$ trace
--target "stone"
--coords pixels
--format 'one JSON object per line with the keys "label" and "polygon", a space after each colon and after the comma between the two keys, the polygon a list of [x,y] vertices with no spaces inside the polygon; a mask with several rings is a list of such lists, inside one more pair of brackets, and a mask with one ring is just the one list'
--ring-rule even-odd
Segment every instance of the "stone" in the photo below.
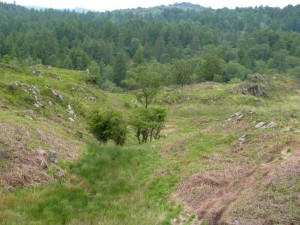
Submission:
{"label": "stone", "polygon": [[238,140],[238,141],[241,145],[245,143],[247,140],[247,135],[245,135],[241,136]]}
{"label": "stone", "polygon": [[39,166],[41,169],[47,169],[48,167],[48,166],[44,160],[42,160]]}
{"label": "stone", "polygon": [[52,73],[48,74],[53,78],[58,80],[62,80],[60,76],[56,74]]}
{"label": "stone", "polygon": [[40,90],[35,86],[33,85],[29,87],[29,90],[36,96],[40,96]]}
{"label": "stone", "polygon": [[25,110],[25,114],[32,116],[34,115],[34,114],[33,110],[29,109],[30,110]]}
{"label": "stone", "polygon": [[50,151],[49,154],[49,158],[51,163],[57,163],[57,155],[56,151]]}
{"label": "stone", "polygon": [[243,86],[242,93],[242,94],[246,95],[250,93],[251,95],[256,96],[262,96],[264,95],[263,91],[262,91],[260,86],[257,84],[250,84],[248,85],[244,87]]}
{"label": "stone", "polygon": [[[77,91],[85,93],[85,91],[82,87],[78,87],[77,90]],[[74,89],[75,89],[75,88],[74,87]]]}
{"label": "stone", "polygon": [[40,70],[37,68],[35,68],[32,72],[33,75],[37,75],[44,76],[44,73]]}
{"label": "stone", "polygon": [[244,95],[248,95],[248,89],[244,87],[243,89],[242,87],[242,94]]}
{"label": "stone", "polygon": [[90,101],[95,102],[96,100],[96,98],[91,96],[87,96],[86,99]]}
{"label": "stone", "polygon": [[233,115],[231,116],[230,117],[227,121],[237,121],[243,118],[245,116],[241,113],[243,112],[238,112]]}
{"label": "stone", "polygon": [[67,111],[72,117],[73,115],[74,120],[76,118],[76,114],[75,113],[70,105],[68,105],[67,108],[66,112]]}
{"label": "stone", "polygon": [[261,128],[267,123],[265,122],[258,122],[260,123],[256,124],[255,128]]}
{"label": "stone", "polygon": [[261,122],[259,123],[254,127],[258,129],[259,128],[264,128],[262,129],[268,128],[272,128],[277,126],[278,125],[274,122]]}
{"label": "stone", "polygon": [[56,175],[56,177],[61,178],[65,176],[65,172],[61,171],[59,171]]}
{"label": "stone", "polygon": [[76,121],[71,117],[68,118],[70,122],[74,123]]}
{"label": "stone", "polygon": [[55,90],[52,90],[52,94],[56,97],[61,100],[63,100],[63,96],[61,95],[59,91]]}
{"label": "stone", "polygon": [[39,108],[43,107],[43,104],[41,102],[37,102],[33,105],[37,108]]}
{"label": "stone", "polygon": [[277,126],[278,125],[274,122],[271,122],[267,124],[266,128],[272,128]]}

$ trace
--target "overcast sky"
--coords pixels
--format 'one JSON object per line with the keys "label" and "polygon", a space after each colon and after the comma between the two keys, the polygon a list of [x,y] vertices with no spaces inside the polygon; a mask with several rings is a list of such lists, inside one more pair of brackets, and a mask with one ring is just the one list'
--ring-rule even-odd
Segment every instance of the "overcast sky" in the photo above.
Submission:
{"label": "overcast sky", "polygon": [[[72,9],[77,7],[82,8],[100,11],[129,8],[146,7],[161,5],[167,5],[172,4],[175,2],[189,2],[203,6],[207,7],[218,8],[228,7],[229,8],[255,6],[261,6],[280,7],[284,7],[290,4],[295,5],[300,4],[300,0],[250,0],[246,1],[228,0],[184,0],[180,1],[172,0],[150,0],[146,1],[142,0],[138,1],[139,0],[97,0],[99,1],[93,0],[15,0],[17,5],[32,6],[38,6],[52,8],[63,9],[67,8]],[[0,0],[0,1],[9,3],[13,3],[14,0]]]}

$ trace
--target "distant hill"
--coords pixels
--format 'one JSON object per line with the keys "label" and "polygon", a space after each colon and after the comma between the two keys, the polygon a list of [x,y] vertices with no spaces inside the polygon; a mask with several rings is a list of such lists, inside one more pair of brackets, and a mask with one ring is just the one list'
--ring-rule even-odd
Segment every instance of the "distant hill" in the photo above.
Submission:
{"label": "distant hill", "polygon": [[176,3],[172,5],[168,5],[170,6],[182,8],[189,9],[203,9],[204,7],[198,4],[194,4],[187,2],[184,2],[180,3]]}

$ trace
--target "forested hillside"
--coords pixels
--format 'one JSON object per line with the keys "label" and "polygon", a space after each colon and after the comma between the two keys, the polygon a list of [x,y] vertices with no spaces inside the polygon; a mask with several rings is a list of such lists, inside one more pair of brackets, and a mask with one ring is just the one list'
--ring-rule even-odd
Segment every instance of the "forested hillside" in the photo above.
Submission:
{"label": "forested hillside", "polygon": [[[64,11],[49,9],[37,11],[10,4],[0,3],[0,60],[5,63],[24,65],[30,65],[40,63],[57,67],[80,70],[89,69],[95,80],[103,89],[116,90],[120,87],[125,88],[132,88],[131,82],[137,76],[140,66],[151,68],[159,72],[166,84],[180,84],[193,83],[210,80],[221,82],[227,82],[234,78],[245,80],[248,74],[257,73],[273,74],[278,73],[288,73],[300,77],[300,5],[294,6],[288,6],[282,9],[266,7],[251,8],[221,9],[215,10],[187,3],[176,4],[169,6],[160,6],[146,9],[142,8],[99,13],[97,12],[78,13],[74,11]],[[181,67],[181,71],[176,70]]]}

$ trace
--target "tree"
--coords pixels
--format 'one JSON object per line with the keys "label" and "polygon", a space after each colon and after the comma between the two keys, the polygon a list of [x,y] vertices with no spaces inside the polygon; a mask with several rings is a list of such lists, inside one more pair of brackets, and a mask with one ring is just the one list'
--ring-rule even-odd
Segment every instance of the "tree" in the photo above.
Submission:
{"label": "tree", "polygon": [[63,63],[63,67],[67,69],[73,69],[73,63],[71,57],[68,55],[67,55],[64,60]]}
{"label": "tree", "polygon": [[130,57],[133,58],[136,53],[137,50],[141,47],[141,43],[139,39],[137,38],[133,38],[130,43],[130,47],[129,52]]}
{"label": "tree", "polygon": [[278,73],[286,72],[287,68],[288,68],[287,57],[287,51],[282,50],[278,52],[275,52],[273,57],[270,61],[269,63],[269,67],[277,69]]}
{"label": "tree", "polygon": [[80,48],[75,48],[70,51],[70,58],[71,58],[74,69],[83,70],[85,70],[86,69],[88,65],[90,60],[87,54]]}
{"label": "tree", "polygon": [[174,73],[176,83],[182,85],[182,86],[185,84],[190,84],[191,82],[191,76],[193,72],[192,66],[190,62],[186,60],[175,60],[173,63],[173,75]]}
{"label": "tree", "polygon": [[99,82],[100,80],[100,67],[97,63],[96,61],[91,61],[88,67],[88,74],[87,81],[95,84]]}
{"label": "tree", "polygon": [[241,80],[245,80],[247,77],[251,72],[249,69],[247,69],[243,66],[236,62],[228,62],[230,63],[226,64],[223,78],[223,81],[227,82],[231,80],[233,78],[239,78]]}
{"label": "tree", "polygon": [[146,143],[149,141],[151,142],[154,139],[159,139],[161,136],[161,132],[164,127],[166,120],[167,113],[165,109],[159,107],[156,107],[152,108],[147,108],[149,109],[141,108],[137,109],[132,117],[131,124],[133,128],[135,131],[135,135],[138,140],[139,144]]}
{"label": "tree", "polygon": [[142,47],[139,47],[135,53],[134,58],[133,56],[133,60],[136,65],[141,64],[145,62],[144,52]]}
{"label": "tree", "polygon": [[165,51],[165,42],[163,38],[163,37],[160,36],[156,41],[155,43],[155,47],[156,57],[159,62],[161,58],[161,57]]}
{"label": "tree", "polygon": [[123,80],[125,79],[127,70],[126,61],[125,55],[123,53],[119,53],[116,57],[113,64],[113,80],[117,86],[121,86]]}
{"label": "tree", "polygon": [[92,113],[88,118],[88,127],[89,131],[93,134],[96,139],[105,144],[108,142],[106,141],[112,140],[118,145],[124,145],[126,138],[127,131],[127,127],[125,121],[120,113],[116,111],[112,110],[108,110],[106,111],[97,111]]}
{"label": "tree", "polygon": [[126,80],[127,85],[131,88],[133,89],[137,89],[136,93],[136,97],[139,102],[141,103],[147,108],[157,94],[159,90],[162,80],[161,74],[152,69],[152,67],[140,66],[133,71],[133,73],[131,79]]}
{"label": "tree", "polygon": [[222,68],[221,67],[222,61],[216,56],[212,55],[208,55],[204,57],[204,62],[201,69],[202,73],[201,77],[205,79],[207,81],[211,81],[215,79],[218,75],[221,75]]}

